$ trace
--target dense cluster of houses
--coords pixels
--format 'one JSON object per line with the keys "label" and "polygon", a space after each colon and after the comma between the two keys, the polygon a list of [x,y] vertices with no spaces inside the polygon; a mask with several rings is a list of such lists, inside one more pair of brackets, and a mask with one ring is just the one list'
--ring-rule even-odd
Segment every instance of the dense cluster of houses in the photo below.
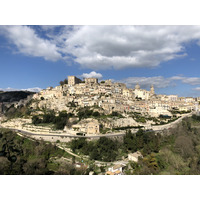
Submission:
{"label": "dense cluster of houses", "polygon": [[122,112],[133,112],[148,113],[153,116],[157,117],[161,114],[166,115],[171,115],[170,110],[189,111],[194,110],[198,99],[190,97],[179,97],[176,95],[156,95],[152,84],[150,91],[145,90],[140,88],[141,87],[137,84],[134,89],[127,88],[125,84],[121,83],[112,83],[111,80],[102,81],[98,84],[98,79],[94,78],[87,78],[83,81],[74,76],[68,76],[68,84],[61,85],[54,88],[50,87],[34,95],[33,98],[39,100],[43,100],[36,104],[41,108],[45,107],[49,109],[53,109],[59,111],[66,110],[70,109],[72,105],[80,107],[93,106],[98,106],[102,108],[107,113],[112,113],[113,111]]}
{"label": "dense cluster of houses", "polygon": [[[78,78],[74,76],[68,76],[68,84],[64,84],[56,87],[49,87],[33,95],[34,102],[30,105],[34,108],[46,109],[58,111],[62,111],[64,110],[76,113],[78,108],[85,107],[92,107],[101,109],[101,112],[105,114],[110,114],[114,112],[120,113],[129,117],[128,113],[139,113],[142,115],[147,115],[153,117],[159,117],[160,115],[169,116],[173,116],[173,111],[178,111],[189,112],[193,110],[198,110],[199,99],[197,99],[190,97],[179,97],[176,95],[161,95],[155,94],[154,87],[152,84],[150,91],[145,90],[140,88],[139,84],[136,84],[135,88],[127,88],[124,83],[112,82],[111,80],[107,80],[99,82],[97,78],[85,78],[83,81]],[[73,125],[73,130],[77,130],[82,131],[89,134],[99,134],[99,125],[98,121],[91,120],[89,125],[83,122]],[[133,126],[137,125],[133,119],[133,122],[127,123],[132,120],[126,120],[122,122],[115,121],[119,124],[119,123],[128,124],[128,126]],[[108,126],[115,126],[113,121],[111,124],[108,119]]]}

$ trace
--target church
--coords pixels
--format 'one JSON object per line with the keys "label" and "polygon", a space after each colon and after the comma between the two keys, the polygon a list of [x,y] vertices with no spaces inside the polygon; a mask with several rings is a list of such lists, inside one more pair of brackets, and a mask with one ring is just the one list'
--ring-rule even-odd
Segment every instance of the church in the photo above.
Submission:
{"label": "church", "polygon": [[137,98],[140,99],[147,100],[155,95],[154,87],[152,84],[150,91],[145,90],[140,88],[139,84],[136,84],[134,91],[135,96],[136,100]]}

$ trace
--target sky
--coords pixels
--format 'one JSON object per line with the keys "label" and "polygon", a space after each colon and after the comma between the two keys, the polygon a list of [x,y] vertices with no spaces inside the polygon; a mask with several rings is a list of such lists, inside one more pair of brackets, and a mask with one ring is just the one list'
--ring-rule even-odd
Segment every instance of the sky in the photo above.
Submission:
{"label": "sky", "polygon": [[80,78],[95,77],[101,80],[112,79],[113,82],[123,82],[130,88],[134,88],[137,83],[143,88],[149,90],[151,85],[154,85],[156,94],[176,94],[180,96],[190,96],[195,97],[200,96],[200,71],[199,67],[200,63],[200,26],[124,26],[99,26],[60,26],[56,25],[44,26],[18,26],[0,26],[0,90],[10,91],[13,90],[23,90],[38,91],[46,88],[50,86],[56,86],[69,75],[74,75]]}

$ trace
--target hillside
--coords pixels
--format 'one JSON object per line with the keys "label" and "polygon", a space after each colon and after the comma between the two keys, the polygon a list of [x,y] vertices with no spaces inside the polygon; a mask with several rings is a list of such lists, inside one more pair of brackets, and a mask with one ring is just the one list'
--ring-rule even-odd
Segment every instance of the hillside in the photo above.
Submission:
{"label": "hillside", "polygon": [[68,175],[81,174],[86,173],[76,169],[70,161],[66,163],[66,159],[71,160],[71,156],[53,144],[49,143],[45,143],[44,141],[34,141],[27,138],[21,137],[15,133],[9,130],[0,129],[0,175],[49,175],[58,174],[56,175],[64,174]]}
{"label": "hillside", "polygon": [[26,97],[32,94],[34,94],[34,92],[24,91],[11,91],[9,92],[0,92],[0,102],[9,102],[19,101],[22,99],[28,98]]}
{"label": "hillside", "polygon": [[92,160],[97,160],[107,162],[121,160],[123,156],[127,158],[127,154],[139,151],[143,154],[143,159],[139,159],[138,163],[133,162],[129,161],[124,171],[125,174],[130,175],[148,175],[152,174],[157,175],[196,175],[200,174],[200,117],[193,115],[194,116],[185,119],[175,128],[171,129],[163,134],[156,134],[152,130],[151,132],[147,132],[140,130],[135,134],[128,131],[121,142],[116,140],[105,138],[101,138],[96,141],[87,141],[82,138],[71,141],[71,148],[73,152],[79,155],[83,156],[87,155]]}

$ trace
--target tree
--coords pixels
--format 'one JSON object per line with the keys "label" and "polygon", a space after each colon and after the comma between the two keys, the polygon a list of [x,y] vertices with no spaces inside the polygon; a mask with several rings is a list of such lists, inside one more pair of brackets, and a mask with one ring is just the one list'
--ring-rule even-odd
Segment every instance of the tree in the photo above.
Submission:
{"label": "tree", "polygon": [[127,151],[128,150],[134,152],[137,150],[136,137],[134,134],[132,134],[130,130],[126,132],[126,134],[123,139],[123,143]]}
{"label": "tree", "polygon": [[35,125],[42,123],[42,120],[37,116],[33,116],[32,119],[32,123]]}
{"label": "tree", "polygon": [[64,84],[68,84],[68,80],[66,79],[64,79]]}
{"label": "tree", "polygon": [[86,144],[87,146],[87,140],[86,142],[85,138],[78,138],[80,139],[75,139],[71,141],[71,148],[74,153],[76,149],[82,149]]}
{"label": "tree", "polygon": [[100,160],[100,156],[97,150],[95,149],[93,149],[90,154],[90,159],[95,160]]}
{"label": "tree", "polygon": [[179,153],[183,158],[188,158],[193,156],[195,152],[194,153],[194,148],[193,141],[191,140],[192,139],[186,136],[178,136],[175,141],[175,146],[174,144],[175,151]]}
{"label": "tree", "polygon": [[68,80],[66,79],[63,80],[65,81],[60,81],[59,83],[62,87],[64,84],[68,84]]}
{"label": "tree", "polygon": [[64,81],[61,81],[59,82],[62,87],[64,85]]}

